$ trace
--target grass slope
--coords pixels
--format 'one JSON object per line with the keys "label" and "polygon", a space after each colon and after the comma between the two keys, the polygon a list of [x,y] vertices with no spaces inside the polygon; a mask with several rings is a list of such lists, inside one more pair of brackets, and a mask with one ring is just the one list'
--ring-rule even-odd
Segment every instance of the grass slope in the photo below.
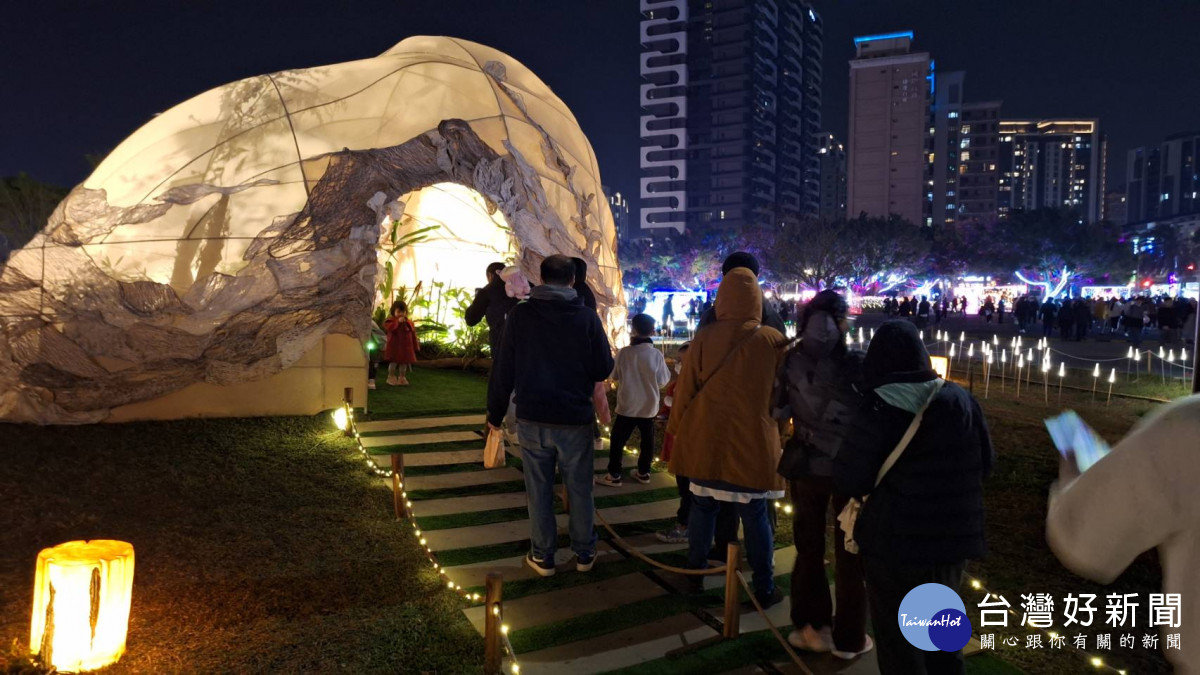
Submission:
{"label": "grass slope", "polygon": [[386,370],[382,368],[377,373],[377,389],[368,392],[369,410],[368,419],[384,419],[480,412],[486,409],[487,377],[471,371],[450,369],[424,368],[418,367],[409,375],[410,387],[392,386],[386,384]]}
{"label": "grass slope", "polygon": [[365,471],[361,458],[348,441],[330,430],[325,416],[318,418],[211,420],[47,428],[0,424],[6,452],[0,467],[0,494],[4,495],[6,517],[0,543],[0,642],[27,641],[35,556],[41,548],[76,539],[115,538],[132,542],[138,556],[127,655],[109,672],[477,672],[482,659],[482,640],[461,616],[458,596],[445,592],[407,528],[392,521],[389,489]]}

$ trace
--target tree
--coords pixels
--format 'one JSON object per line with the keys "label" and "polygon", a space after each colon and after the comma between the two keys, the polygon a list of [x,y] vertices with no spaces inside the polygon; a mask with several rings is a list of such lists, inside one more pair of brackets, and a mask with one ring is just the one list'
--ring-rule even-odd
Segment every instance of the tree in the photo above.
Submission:
{"label": "tree", "polygon": [[1120,278],[1135,269],[1131,248],[1123,244],[1119,227],[1108,221],[1093,223],[1082,222],[1074,212],[1068,210],[1042,209],[1033,211],[1016,211],[1005,220],[987,224],[979,224],[970,239],[978,242],[977,261],[994,273],[1013,273],[1025,283],[1043,288],[1048,297],[1056,297],[1074,280],[1086,275],[1096,279]]}
{"label": "tree", "polygon": [[[1141,238],[1153,237],[1153,247],[1138,254],[1137,266],[1138,276],[1165,277],[1172,273],[1189,276],[1195,271],[1195,265],[1200,254],[1200,228],[1190,233],[1189,228],[1176,224],[1160,224],[1152,230],[1144,233]],[[1193,266],[1191,270],[1187,269],[1189,265]]]}
{"label": "tree", "polygon": [[22,172],[16,176],[0,178],[0,262],[6,261],[9,250],[21,247],[46,226],[49,217],[68,191],[60,187],[35,180]]}
{"label": "tree", "polygon": [[887,217],[869,217],[863,214],[847,223],[847,229],[844,243],[850,247],[848,253],[852,279],[863,285],[876,274],[893,273],[906,275],[925,267],[930,251],[930,238],[924,229],[894,214]]}
{"label": "tree", "polygon": [[832,287],[838,279],[850,276],[854,270],[853,244],[849,241],[851,232],[846,220],[821,220],[811,219],[783,228],[776,238],[770,257],[773,266],[783,278],[797,279],[810,288],[819,289]]}

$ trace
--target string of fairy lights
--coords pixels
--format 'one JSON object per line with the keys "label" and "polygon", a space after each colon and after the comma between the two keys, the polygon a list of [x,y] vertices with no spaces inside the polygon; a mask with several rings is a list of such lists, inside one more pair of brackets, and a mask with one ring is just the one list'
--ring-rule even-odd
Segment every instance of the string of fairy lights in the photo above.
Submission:
{"label": "string of fairy lights", "polygon": [[[407,518],[429,562],[448,590],[454,591],[463,599],[472,603],[479,603],[485,599],[481,594],[469,591],[452,580],[438,559],[437,555],[428,544],[427,539],[422,532],[413,509],[413,502],[409,499],[403,482],[404,477],[401,472],[399,486],[401,497],[405,502]],[[389,468],[380,467],[362,441],[353,409],[347,402],[339,409],[344,415],[344,425],[342,415],[337,415],[336,422],[338,426],[349,430],[360,453],[373,473],[379,476],[391,478],[396,474]],[[510,627],[503,622],[502,603],[495,603],[492,607],[493,614],[500,619],[500,631],[502,644],[510,662],[509,668],[512,675],[519,675],[520,667],[509,637]]]}
{"label": "string of fairy lights", "polygon": [[[480,594],[471,592],[454,582],[448,575],[422,533],[413,510],[413,506],[401,481],[399,488],[405,503],[407,517],[431,565],[448,588],[468,602],[479,603],[484,599]],[[1025,354],[1022,337],[1014,337],[1010,343],[1018,376],[1028,356],[1029,371],[1036,362],[1037,352],[1041,352],[1042,372],[1050,371],[1051,352],[1072,358],[1076,357],[1051,348],[1047,340],[1041,339]],[[361,440],[353,410],[349,404],[343,404],[345,420],[360,453],[374,474],[390,478],[395,474],[391,469],[380,467]],[[961,334],[957,348],[946,331],[938,331],[935,335],[938,344],[949,345],[947,352],[949,358],[974,358],[974,343],[967,343],[965,333]],[[502,605],[498,603],[492,606],[493,614],[501,619],[500,630],[503,647],[510,661],[510,673],[519,675],[520,667],[509,637],[510,626],[502,622]],[[1127,671],[1106,663],[1102,657],[1064,642],[1059,642],[1067,649],[1079,655],[1097,670],[1127,675]],[[996,361],[994,356],[1000,342],[995,336],[992,343],[980,339],[980,360],[990,368]],[[1150,358],[1156,354],[1151,350],[1140,351],[1130,347],[1126,357],[1130,363],[1140,363],[1142,355],[1146,356],[1148,372],[1152,372]],[[965,575],[972,589],[987,594],[1003,597],[987,588],[981,580],[970,575]],[[1160,347],[1158,357],[1163,364],[1175,364],[1175,350],[1165,351]],[[788,516],[794,513],[794,505],[777,499],[774,503],[775,508]],[[874,337],[873,329],[868,338],[862,328],[858,332],[857,345],[862,347]],[[1029,626],[1052,640],[1061,637],[1057,632],[1039,627]],[[1181,348],[1178,359],[1185,375],[1188,370],[1186,349]],[[1001,349],[1001,367],[1008,363],[1008,349]],[[1060,381],[1065,373],[1065,363],[1060,363],[1058,373]],[[1115,367],[1110,374],[1108,382],[1112,384],[1116,375]],[[848,333],[847,344],[853,346],[856,342]],[[1098,361],[1092,375],[1099,377]],[[1014,617],[1018,613],[1010,607],[1006,609]],[[967,350],[967,354],[961,354],[964,346]],[[1113,362],[1126,359],[1107,359]],[[920,338],[924,341],[923,330]]]}

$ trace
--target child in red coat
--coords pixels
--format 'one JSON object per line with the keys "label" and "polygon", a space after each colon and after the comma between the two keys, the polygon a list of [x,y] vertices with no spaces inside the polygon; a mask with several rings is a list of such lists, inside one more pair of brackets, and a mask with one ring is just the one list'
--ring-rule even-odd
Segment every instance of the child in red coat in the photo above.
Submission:
{"label": "child in red coat", "polygon": [[391,307],[389,315],[383,326],[387,336],[383,358],[388,362],[388,385],[410,385],[405,375],[415,361],[419,345],[414,324],[408,317],[406,303],[397,300]]}

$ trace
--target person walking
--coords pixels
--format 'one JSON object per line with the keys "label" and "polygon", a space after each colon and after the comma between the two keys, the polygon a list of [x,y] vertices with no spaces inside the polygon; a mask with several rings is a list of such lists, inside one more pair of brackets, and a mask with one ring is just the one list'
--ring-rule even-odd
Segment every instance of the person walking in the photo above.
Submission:
{"label": "person walking", "polygon": [[1069,298],[1058,307],[1058,321],[1060,332],[1060,336],[1063,341],[1071,341],[1073,337],[1074,325],[1074,316],[1073,307]]}
{"label": "person walking", "polygon": [[[751,253],[739,251],[731,254],[723,261],[722,270],[723,275],[727,274],[732,270],[738,268],[746,268],[757,278],[760,273],[760,266],[758,261]],[[786,334],[785,325],[778,312],[762,297],[760,301],[762,308],[761,324],[772,328],[782,334]],[[715,308],[710,306],[703,313],[698,324],[698,329],[711,324],[717,320]],[[761,288],[758,294],[762,295]]]}
{"label": "person walking", "polygon": [[838,293],[827,289],[817,294],[800,313],[800,341],[786,355],[776,386],[776,419],[793,424],[793,436],[787,441],[778,471],[789,480],[794,511],[792,531],[797,555],[791,578],[791,617],[794,628],[787,640],[796,648],[814,652],[831,652],[837,657],[849,660],[870,650],[873,644],[866,634],[866,600],[861,559],[844,548],[844,532],[835,521],[834,547],[836,603],[836,617],[825,568],[826,535],[830,505],[836,514],[844,508],[850,496],[836,491],[833,482],[833,463],[860,399],[853,387],[860,375],[863,353],[846,347],[845,337],[848,331],[848,304]]}
{"label": "person walking", "polygon": [[504,281],[498,273],[506,267],[503,262],[493,262],[488,265],[485,271],[487,282],[484,287],[476,289],[475,297],[464,313],[465,323],[472,328],[485,320],[488,328],[488,339],[490,351],[493,359],[499,354],[501,339],[503,335],[505,320],[509,311],[517,304],[518,300],[507,295]]}
{"label": "person walking", "polygon": [[1043,331],[1043,336],[1048,339],[1052,337],[1058,313],[1058,307],[1054,300],[1047,298],[1041,307],[1041,315]]}
{"label": "person walking", "polygon": [[918,303],[916,311],[916,324],[918,328],[922,330],[927,327],[931,308],[926,296],[921,296],[920,302]]}
{"label": "person walking", "polygon": [[654,319],[648,315],[640,314],[632,319],[632,337],[630,345],[618,351],[611,379],[618,384],[616,402],[616,416],[611,429],[611,439],[608,472],[596,478],[597,484],[613,487],[622,486],[622,461],[625,446],[635,428],[640,434],[640,449],[636,467],[630,476],[639,483],[648,484],[654,455],[654,418],[659,408],[659,392],[670,380],[670,373],[662,353],[653,345]]}
{"label": "person walking", "polygon": [[667,337],[673,336],[674,322],[673,294],[668,294],[664,301],[662,312],[662,327]]}
{"label": "person walking", "polygon": [[1075,300],[1073,308],[1075,332],[1075,340],[1081,342],[1085,340],[1086,336],[1089,331],[1092,318],[1092,310],[1084,299],[1079,298]]}
{"label": "person walking", "polygon": [[997,306],[997,324],[1003,324],[1007,305],[1007,296],[1001,296]]}
{"label": "person walking", "polygon": [[1136,349],[1140,348],[1144,333],[1146,310],[1143,298],[1135,298],[1128,303],[1125,309],[1122,321],[1126,327],[1126,331],[1133,346]]}
{"label": "person walking", "polygon": [[989,295],[986,299],[981,312],[985,318],[985,322],[989,324],[991,323],[993,315],[995,311],[995,306],[991,297]]}
{"label": "person walking", "polygon": [[387,335],[384,353],[384,361],[388,362],[388,375],[387,384],[406,386],[410,384],[406,375],[416,361],[416,355],[420,347],[414,323],[409,318],[406,304],[402,301],[394,301],[390,309],[389,315],[384,324],[384,330]]}
{"label": "person walking", "polygon": [[587,281],[587,273],[588,267],[586,261],[579,257],[572,257],[571,260],[574,265],[575,271],[575,280],[573,287],[576,291],[585,307],[595,311],[598,307],[596,297],[593,291]]}
{"label": "person walking", "polygon": [[756,599],[766,608],[781,599],[773,581],[773,534],[767,512],[768,500],[783,497],[782,480],[776,472],[780,451],[778,428],[769,411],[775,374],[785,339],[780,331],[761,324],[763,296],[752,269],[738,267],[726,271],[718,290],[714,322],[699,331],[693,339],[678,382],[667,430],[676,437],[669,467],[674,474],[689,477],[693,501],[688,526],[688,566],[705,569],[721,502],[733,505],[742,522]]}
{"label": "person walking", "polygon": [[[656,539],[668,543],[687,543],[687,527],[691,506],[692,496],[690,490],[690,482],[687,477],[675,475],[676,485],[680,503],[676,515],[676,523],[667,529],[656,532]],[[674,375],[663,391],[662,404],[659,414],[660,420],[668,420],[673,406],[675,389],[678,382],[678,376],[682,371],[682,362],[691,344],[686,342],[679,347],[674,364]],[[674,448],[674,435],[665,431],[661,457],[661,461],[669,463]],[[735,523],[733,536],[736,537],[736,523]]]}
{"label": "person walking", "polygon": [[896,621],[905,594],[921,584],[935,581],[957,591],[967,559],[981,558],[986,552],[984,522],[983,483],[994,463],[994,450],[980,404],[961,386],[941,380],[931,368],[929,356],[914,327],[903,322],[885,322],[877,331],[863,362],[863,404],[847,428],[847,435],[834,460],[834,485],[843,495],[868,496],[852,532],[862,556],[880,672],[884,674],[964,673],[962,652],[923,652],[908,642]]}
{"label": "person walking", "polygon": [[531,549],[524,562],[543,578],[556,573],[557,525],[554,510],[554,482],[556,465],[571,503],[568,530],[578,572],[591,571],[596,558],[596,536],[594,531],[592,426],[595,419],[593,392],[595,383],[606,379],[613,370],[614,361],[606,333],[597,313],[585,306],[574,288],[575,266],[569,257],[551,254],[541,262],[542,285],[533,288],[530,298],[514,307],[507,320],[495,375],[489,383],[487,419],[490,428],[498,431],[507,410],[510,396],[514,391],[531,533]]}
{"label": "person walking", "polygon": [[[1195,488],[1200,472],[1196,459],[1196,440],[1200,435],[1200,395],[1191,395],[1166,404],[1144,417],[1112,450],[1080,475],[1072,453],[1060,460],[1059,480],[1051,487],[1046,524],[1046,540],[1058,560],[1073,573],[1101,584],[1111,584],[1140,554],[1155,548],[1162,568],[1162,593],[1177,594],[1180,602],[1173,620],[1162,624],[1164,655],[1179,674],[1200,674],[1200,501]],[[1168,648],[1167,634],[1182,634],[1177,649]]]}

